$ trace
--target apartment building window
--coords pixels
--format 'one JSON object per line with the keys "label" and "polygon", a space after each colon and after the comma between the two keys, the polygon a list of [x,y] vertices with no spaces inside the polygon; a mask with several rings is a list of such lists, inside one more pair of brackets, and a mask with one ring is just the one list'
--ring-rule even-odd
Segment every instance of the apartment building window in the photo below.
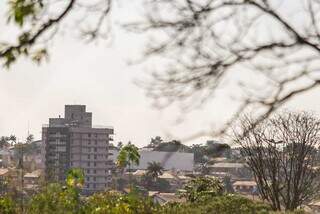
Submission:
{"label": "apartment building window", "polygon": [[94,174],[96,174],[96,170],[94,170]]}
{"label": "apartment building window", "polygon": [[86,177],[86,180],[89,181],[90,181],[90,177]]}
{"label": "apartment building window", "polygon": [[89,190],[90,186],[89,183],[88,185],[87,183],[86,186]]}
{"label": "apartment building window", "polygon": [[93,177],[93,181],[96,181],[96,177]]}
{"label": "apartment building window", "polygon": [[94,152],[97,152],[97,148],[94,148]]}
{"label": "apartment building window", "polygon": [[91,137],[91,133],[88,133],[88,137]]}
{"label": "apartment building window", "polygon": [[94,155],[94,159],[97,159],[97,155]]}
{"label": "apartment building window", "polygon": [[87,166],[90,167],[90,162],[87,162]]}
{"label": "apartment building window", "polygon": [[89,175],[90,173],[90,169],[88,169],[86,170]]}
{"label": "apartment building window", "polygon": [[97,164],[95,161],[94,164],[95,168]]}
{"label": "apartment building window", "polygon": [[91,145],[91,140],[88,140],[88,145]]}
{"label": "apartment building window", "polygon": [[88,155],[87,158],[90,159],[90,155]]}
{"label": "apartment building window", "polygon": [[96,188],[96,184],[94,182],[93,187],[95,190]]}

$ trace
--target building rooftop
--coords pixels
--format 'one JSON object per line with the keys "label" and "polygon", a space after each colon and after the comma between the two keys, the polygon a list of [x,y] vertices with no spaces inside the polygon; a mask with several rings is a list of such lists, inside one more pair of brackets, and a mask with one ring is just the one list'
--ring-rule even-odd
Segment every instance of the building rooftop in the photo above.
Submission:
{"label": "building rooftop", "polygon": [[258,184],[254,181],[237,181],[233,183],[233,186],[255,186]]}
{"label": "building rooftop", "polygon": [[30,173],[26,173],[24,176],[24,178],[39,178],[41,174],[41,170],[36,170]]}
{"label": "building rooftop", "polygon": [[245,167],[245,164],[241,163],[232,163],[220,162],[222,163],[217,163],[211,166],[211,167],[218,168],[241,168]]}
{"label": "building rooftop", "polygon": [[159,176],[159,178],[166,179],[176,179],[176,177],[170,173],[168,172],[163,172],[163,174]]}
{"label": "building rooftop", "polygon": [[5,168],[0,168],[0,176],[3,176],[9,172],[9,170]]}
{"label": "building rooftop", "polygon": [[154,195],[154,197],[158,197],[164,201],[165,201],[165,203],[175,202],[180,203],[186,202],[186,199],[184,198],[180,198],[177,194],[173,193],[160,193],[162,192],[159,193]]}
{"label": "building rooftop", "polygon": [[148,172],[145,170],[137,170],[133,173],[132,174],[132,175],[137,176],[142,176],[146,174]]}

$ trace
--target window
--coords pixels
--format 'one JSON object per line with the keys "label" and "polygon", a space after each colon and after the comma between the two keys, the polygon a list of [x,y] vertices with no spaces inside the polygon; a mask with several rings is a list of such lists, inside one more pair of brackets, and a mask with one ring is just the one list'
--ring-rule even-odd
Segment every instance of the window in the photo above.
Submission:
{"label": "window", "polygon": [[93,177],[93,181],[96,181],[96,177]]}
{"label": "window", "polygon": [[91,137],[91,133],[88,133],[88,137]]}
{"label": "window", "polygon": [[90,155],[88,155],[87,158],[90,159]]}
{"label": "window", "polygon": [[98,163],[94,162],[94,166],[98,165],[96,164]]}
{"label": "window", "polygon": [[88,184],[85,186],[88,188],[90,188],[90,185]]}
{"label": "window", "polygon": [[94,155],[94,159],[97,159],[97,155]]}
{"label": "window", "polygon": [[89,181],[90,181],[90,177],[86,177],[86,180]]}
{"label": "window", "polygon": [[94,152],[97,152],[97,148],[94,148]]}
{"label": "window", "polygon": [[90,162],[87,162],[87,166],[89,167],[90,166]]}
{"label": "window", "polygon": [[94,174],[96,174],[96,170],[94,170]]}
{"label": "window", "polygon": [[91,145],[91,140],[88,140],[88,145]]}
{"label": "window", "polygon": [[90,173],[90,169],[88,169],[86,170],[89,175]]}

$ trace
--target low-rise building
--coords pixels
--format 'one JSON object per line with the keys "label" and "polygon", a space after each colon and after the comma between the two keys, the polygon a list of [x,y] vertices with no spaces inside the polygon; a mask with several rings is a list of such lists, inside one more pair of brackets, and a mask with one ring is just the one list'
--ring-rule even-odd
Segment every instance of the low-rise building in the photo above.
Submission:
{"label": "low-rise building", "polygon": [[[131,166],[131,169],[147,169],[149,163],[154,161],[155,162],[159,162],[165,170],[187,171],[193,171],[194,165],[194,154],[192,153],[180,152],[163,152],[157,151],[141,150],[139,151],[140,155],[139,165],[135,165]],[[109,155],[110,159],[116,162],[119,151],[115,149],[111,150],[109,150]]]}
{"label": "low-rise building", "polygon": [[246,165],[247,164],[239,163],[233,163],[225,162],[221,162],[210,166],[211,167],[209,167],[212,173],[218,173],[216,172],[222,173],[226,173],[228,174],[235,179],[250,179],[252,176],[252,174],[250,170]]}
{"label": "low-rise building", "polygon": [[237,181],[233,183],[233,187],[236,192],[250,194],[258,194],[257,187],[257,183],[254,181]]}
{"label": "low-rise building", "polygon": [[40,184],[40,178],[42,173],[41,170],[36,170],[30,173],[26,173],[24,176],[24,184],[25,188],[30,189],[38,188]]}
{"label": "low-rise building", "polygon": [[1,149],[0,152],[0,167],[7,167],[11,166],[12,162],[12,154],[9,149],[5,148],[3,149]]}
{"label": "low-rise building", "polygon": [[182,203],[186,202],[186,199],[181,197],[175,193],[171,193],[155,192],[149,192],[149,196],[153,199],[154,203],[157,203],[161,205],[164,205],[168,203]]}

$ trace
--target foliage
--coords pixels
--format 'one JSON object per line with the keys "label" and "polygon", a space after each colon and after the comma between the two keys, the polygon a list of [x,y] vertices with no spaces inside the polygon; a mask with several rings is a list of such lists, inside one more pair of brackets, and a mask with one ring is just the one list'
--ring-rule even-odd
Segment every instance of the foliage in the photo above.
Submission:
{"label": "foliage", "polygon": [[173,141],[165,142],[164,142],[160,144],[156,147],[155,146],[154,151],[172,152],[192,152],[191,148],[187,146],[182,144],[180,141],[174,140]]}
{"label": "foliage", "polygon": [[17,209],[16,205],[12,199],[8,197],[1,197],[0,200],[0,213],[3,214],[15,214],[17,210]]}
{"label": "foliage", "polygon": [[89,197],[86,201],[83,209],[84,213],[101,214],[109,213],[116,214],[127,214],[136,213],[138,214],[157,213],[156,210],[159,209],[159,205],[154,204],[149,198],[143,198],[135,193],[124,195],[117,193],[113,193],[108,192],[102,193],[95,194]]}
{"label": "foliage", "polygon": [[128,144],[121,148],[117,160],[117,165],[121,168],[125,168],[126,166],[130,166],[129,167],[134,164],[139,165],[139,163],[140,155],[137,147],[129,142]]}
{"label": "foliage", "polygon": [[162,167],[161,163],[153,161],[154,162],[149,162],[147,168],[147,175],[151,176],[154,180],[157,180],[158,176],[162,175],[163,173],[164,168]]}
{"label": "foliage", "polygon": [[270,206],[259,202],[255,202],[243,197],[235,195],[225,195],[213,197],[209,200],[204,202],[196,203],[174,204],[169,204],[164,207],[161,211],[161,213],[174,213],[195,214],[203,214],[205,213],[216,214],[267,214],[271,210]]}
{"label": "foliage", "polygon": [[67,213],[65,214],[79,213],[80,208],[81,204],[79,198],[79,192],[75,189],[71,187],[63,187],[59,184],[49,184],[42,192],[38,194],[33,197],[28,205],[27,209],[27,213],[30,214],[46,213],[47,214],[62,214]]}
{"label": "foliage", "polygon": [[185,197],[189,202],[200,202],[205,201],[213,197],[222,195],[224,191],[223,185],[219,180],[215,178],[203,177],[200,177],[193,179],[186,184],[184,188],[185,191],[181,193],[181,197]]}
{"label": "foliage", "polygon": [[221,157],[225,156],[225,157],[229,158],[230,156],[230,147],[228,144],[220,143],[213,141],[206,141],[208,142],[204,145],[196,144],[192,145],[191,149],[194,154],[195,163],[204,163],[208,161],[208,158]]}
{"label": "foliage", "polygon": [[156,138],[151,138],[151,140],[147,147],[152,148],[154,148],[158,146],[162,143],[163,143],[163,141],[161,137],[159,136],[154,137]]}
{"label": "foliage", "polygon": [[244,117],[240,122],[240,126],[234,137],[235,142],[242,147],[241,151],[243,156],[247,161],[248,165],[253,172],[262,198],[268,201],[276,211],[283,208],[286,210],[293,210],[299,207],[304,203],[313,199],[319,195],[320,188],[319,173],[316,169],[317,149],[320,137],[320,120],[309,113],[303,112],[298,113],[292,112],[283,112],[274,115],[257,125],[250,117]]}
{"label": "foliage", "polygon": [[72,168],[74,169],[70,169],[67,174],[66,183],[69,187],[74,187],[81,188],[83,186],[84,182],[84,173],[82,169],[78,168]]}
{"label": "foliage", "polygon": [[169,192],[172,191],[170,183],[165,179],[161,178],[157,178],[157,180],[155,180],[151,177],[148,175],[143,175],[141,179],[140,185],[141,185],[148,190],[151,191]]}

